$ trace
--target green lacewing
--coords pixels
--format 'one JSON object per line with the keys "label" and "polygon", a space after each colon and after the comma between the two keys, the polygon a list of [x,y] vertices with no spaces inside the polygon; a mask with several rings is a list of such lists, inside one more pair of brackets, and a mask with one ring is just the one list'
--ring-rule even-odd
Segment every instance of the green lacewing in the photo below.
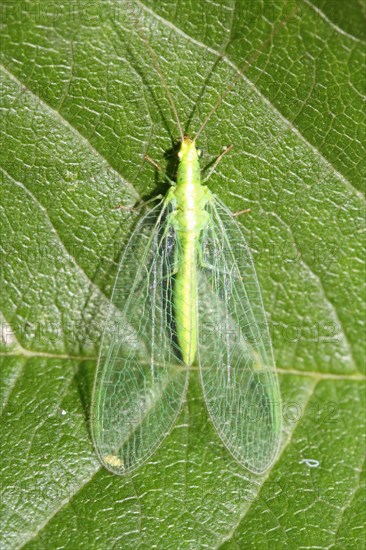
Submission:
{"label": "green lacewing", "polygon": [[[229,87],[209,114],[193,139],[183,133],[177,110],[154,51],[147,42],[155,67],[165,89],[180,133],[180,142],[176,178],[165,197],[138,221],[121,259],[112,294],[110,310],[103,335],[92,400],[92,435],[95,448],[102,464],[114,474],[130,473],[148,460],[171,431],[185,401],[190,369],[198,363],[203,394],[210,418],[222,443],[238,463],[254,473],[264,472],[276,459],[281,433],[281,400],[270,336],[260,290],[250,250],[236,220],[222,201],[210,191],[201,177],[201,152],[197,145],[197,139],[210,118],[234,84]],[[216,159],[215,167],[229,147]]]}

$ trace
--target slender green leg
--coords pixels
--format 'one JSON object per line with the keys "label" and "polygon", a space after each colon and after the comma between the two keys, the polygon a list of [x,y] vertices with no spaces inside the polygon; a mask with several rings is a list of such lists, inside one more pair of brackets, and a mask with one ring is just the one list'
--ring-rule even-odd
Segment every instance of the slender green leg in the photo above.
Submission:
{"label": "slender green leg", "polygon": [[[123,205],[117,205],[116,208],[126,210],[135,211],[157,200],[161,200],[164,196],[160,194],[142,203],[141,203],[136,207],[127,207]],[[157,170],[163,174],[164,178],[168,180],[171,185],[177,185],[175,184],[177,183],[170,179],[168,175],[162,171],[162,170],[158,163],[157,163],[151,158],[147,155],[144,155],[144,160],[145,160],[154,166]]]}
{"label": "slender green leg", "polygon": [[144,160],[148,162],[153,166],[160,172],[162,173],[164,178],[172,185],[176,185],[176,182],[174,181],[164,172],[163,171],[159,164],[150,157],[148,155],[144,155]]}
{"label": "slender green leg", "polygon": [[245,209],[234,213],[232,213],[232,216],[238,216],[245,213],[251,212],[251,209]]}
{"label": "slender green leg", "polygon": [[226,153],[227,154],[233,148],[233,144],[230,145],[225,147],[221,154],[217,157],[207,176],[203,179],[203,183],[204,183],[210,178],[212,174],[216,169],[218,165]]}
{"label": "slender green leg", "polygon": [[118,209],[130,211],[136,211],[151,203],[156,201],[157,200],[161,200],[163,197],[164,196],[160,194],[144,202],[138,204],[137,206],[131,207],[123,205],[118,205],[114,208]]}

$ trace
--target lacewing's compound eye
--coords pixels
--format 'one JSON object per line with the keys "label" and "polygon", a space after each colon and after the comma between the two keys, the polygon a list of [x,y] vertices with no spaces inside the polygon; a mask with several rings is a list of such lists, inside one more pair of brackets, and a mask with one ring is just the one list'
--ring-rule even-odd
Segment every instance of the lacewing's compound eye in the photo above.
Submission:
{"label": "lacewing's compound eye", "polygon": [[[201,181],[200,162],[203,153],[196,145],[196,139],[221,102],[215,105],[193,139],[183,133],[177,110],[154,51],[143,36],[154,65],[168,96],[181,138],[178,156],[177,183],[171,186],[165,198],[140,219],[129,241],[120,264],[112,293],[110,310],[103,335],[92,400],[92,434],[96,450],[103,465],[116,474],[130,473],[145,462],[157,449],[171,430],[184,402],[191,364],[199,362],[203,393],[209,414],[219,437],[237,462],[256,474],[265,471],[276,458],[281,432],[281,399],[265,312],[250,250],[235,219],[222,202]],[[232,149],[230,144],[218,157],[212,168]],[[117,336],[111,329],[114,325],[119,327]]]}

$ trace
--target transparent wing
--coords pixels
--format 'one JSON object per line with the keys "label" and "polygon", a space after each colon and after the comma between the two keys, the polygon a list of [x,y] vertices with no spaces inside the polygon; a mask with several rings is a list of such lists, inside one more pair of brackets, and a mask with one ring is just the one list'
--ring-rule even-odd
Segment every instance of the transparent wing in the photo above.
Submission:
{"label": "transparent wing", "polygon": [[223,203],[216,198],[207,205],[211,221],[201,237],[199,254],[201,265],[199,283],[199,344],[198,353],[204,397],[213,423],[224,444],[238,462],[253,472],[259,473],[267,469],[277,454],[281,429],[281,402],[269,332],[259,287],[250,251],[236,221]]}
{"label": "transparent wing", "polygon": [[128,244],[120,265],[112,295],[110,312],[103,336],[92,401],[92,434],[96,450],[101,460],[108,469],[117,474],[124,474],[138,467],[154,452],[170,431],[178,414],[185,395],[188,372],[180,357],[172,320],[172,276],[177,243],[175,232],[169,221],[170,205],[164,208],[159,204],[140,220]]}

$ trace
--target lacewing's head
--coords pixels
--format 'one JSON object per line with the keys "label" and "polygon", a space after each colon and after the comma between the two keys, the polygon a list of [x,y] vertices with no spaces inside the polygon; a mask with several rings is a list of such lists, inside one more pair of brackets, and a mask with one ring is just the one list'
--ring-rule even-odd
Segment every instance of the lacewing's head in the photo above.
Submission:
{"label": "lacewing's head", "polygon": [[197,147],[195,140],[192,140],[188,135],[184,135],[184,136],[181,142],[180,148],[178,153],[178,157],[181,162],[190,162],[198,160],[202,157],[202,150]]}

